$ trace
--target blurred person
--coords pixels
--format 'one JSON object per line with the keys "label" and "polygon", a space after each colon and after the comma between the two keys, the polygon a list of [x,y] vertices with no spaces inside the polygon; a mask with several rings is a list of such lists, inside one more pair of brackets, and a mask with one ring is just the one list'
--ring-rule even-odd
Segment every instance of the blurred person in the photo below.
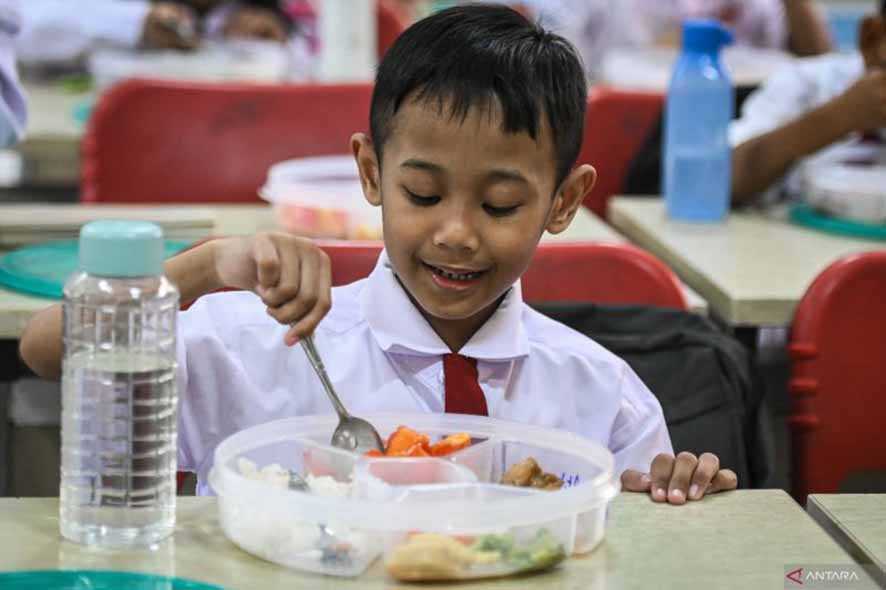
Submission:
{"label": "blurred person", "polygon": [[830,51],[831,40],[820,8],[815,0],[520,0],[506,3],[520,6],[543,24],[563,35],[575,44],[591,77],[597,75],[607,51],[616,47],[679,46],[681,22],[687,18],[715,18],[732,30],[737,44],[762,48],[783,49],[798,55],[813,55]]}
{"label": "blurred person", "polygon": [[20,29],[20,17],[17,0],[0,0],[0,148],[9,146],[20,140],[24,132],[26,120],[26,106],[15,66],[14,40]]}
{"label": "blurred person", "polygon": [[286,42],[291,32],[291,24],[276,0],[181,0],[152,2],[147,0],[81,0],[75,4],[68,0],[30,0],[22,5],[22,32],[16,46],[21,62],[38,64],[74,62],[99,47],[111,47],[137,49],[170,49],[187,50],[196,48],[202,39],[244,38]]}
{"label": "blurred person", "polygon": [[880,0],[879,9],[865,17],[859,25],[858,51],[797,60],[774,74],[764,85],[747,99],[740,117],[730,128],[730,140],[733,145],[732,199],[736,203],[757,202],[765,205],[783,197],[796,198],[800,196],[804,173],[816,171],[829,164],[852,162],[869,165],[876,163],[886,154],[886,0]]}

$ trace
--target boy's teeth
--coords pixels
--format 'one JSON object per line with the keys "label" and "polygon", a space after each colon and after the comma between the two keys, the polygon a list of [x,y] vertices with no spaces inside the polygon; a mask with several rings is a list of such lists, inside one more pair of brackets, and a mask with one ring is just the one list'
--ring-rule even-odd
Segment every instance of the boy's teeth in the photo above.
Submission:
{"label": "boy's teeth", "polygon": [[443,269],[437,268],[435,266],[435,270],[442,276],[449,279],[454,280],[460,280],[464,281],[473,279],[479,276],[480,272],[463,273],[459,274],[450,272]]}

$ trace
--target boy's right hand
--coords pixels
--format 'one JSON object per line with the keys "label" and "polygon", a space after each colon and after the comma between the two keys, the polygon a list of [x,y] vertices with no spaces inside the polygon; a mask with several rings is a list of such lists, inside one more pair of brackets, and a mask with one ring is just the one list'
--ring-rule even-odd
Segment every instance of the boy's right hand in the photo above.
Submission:
{"label": "boy's right hand", "polygon": [[215,245],[215,269],[219,283],[224,286],[248,290],[256,293],[267,307],[267,313],[282,324],[291,326],[285,337],[286,344],[292,346],[301,338],[312,333],[331,306],[331,267],[328,255],[310,240],[281,233],[260,233],[253,236],[219,239]]}
{"label": "boy's right hand", "polygon": [[867,72],[841,95],[837,98],[842,116],[846,117],[850,128],[854,131],[863,132],[880,128],[886,126],[886,70],[874,69]]}

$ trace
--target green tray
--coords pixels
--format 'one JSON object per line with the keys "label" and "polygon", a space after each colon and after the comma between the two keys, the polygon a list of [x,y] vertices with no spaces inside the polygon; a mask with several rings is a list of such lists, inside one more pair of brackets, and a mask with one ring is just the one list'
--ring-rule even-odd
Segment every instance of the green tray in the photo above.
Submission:
{"label": "green tray", "polygon": [[41,570],[37,571],[27,571],[0,573],[0,590],[163,590],[224,590],[220,587],[190,580],[155,575],[127,572],[89,570]]}
{"label": "green tray", "polygon": [[[0,257],[0,287],[38,296],[59,299],[63,297],[63,286],[68,277],[78,269],[78,240],[61,240],[23,247],[8,253]],[[165,243],[165,254],[169,257],[187,247],[189,242],[168,240]]]}
{"label": "green tray", "polygon": [[796,204],[791,208],[790,218],[794,223],[830,233],[878,241],[886,241],[886,224],[867,223],[832,217],[822,213],[805,204]]}

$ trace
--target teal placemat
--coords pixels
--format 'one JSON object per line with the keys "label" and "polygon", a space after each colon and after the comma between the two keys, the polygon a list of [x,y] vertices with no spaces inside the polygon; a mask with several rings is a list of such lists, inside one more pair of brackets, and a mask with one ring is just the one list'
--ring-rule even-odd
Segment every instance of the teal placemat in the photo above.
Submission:
{"label": "teal placemat", "polygon": [[805,204],[796,204],[791,208],[790,219],[795,223],[829,233],[844,235],[859,238],[882,241],[886,241],[886,224],[866,223],[833,217],[822,213]]}
{"label": "teal placemat", "polygon": [[224,590],[219,586],[211,585],[185,579],[129,572],[86,570],[42,570],[0,573],[0,590],[123,590]]}
{"label": "teal placemat", "polygon": [[[62,298],[64,284],[68,277],[78,269],[78,240],[61,240],[23,247],[8,253],[0,257],[0,286],[29,294],[58,299]],[[188,246],[188,242],[167,240],[165,244],[166,256],[171,256]]]}

